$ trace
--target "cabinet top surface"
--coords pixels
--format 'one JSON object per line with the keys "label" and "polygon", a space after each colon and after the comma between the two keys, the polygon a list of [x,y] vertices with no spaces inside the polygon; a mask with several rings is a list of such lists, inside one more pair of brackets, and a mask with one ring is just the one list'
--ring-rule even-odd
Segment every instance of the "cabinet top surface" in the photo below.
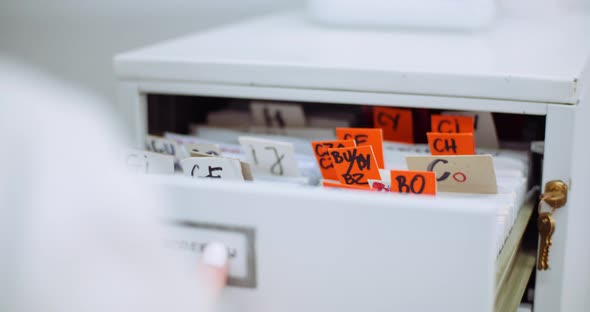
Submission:
{"label": "cabinet top surface", "polygon": [[583,88],[589,79],[590,33],[590,13],[536,18],[499,17],[489,28],[471,32],[386,29],[380,30],[342,28],[320,25],[311,21],[301,12],[289,12],[258,18],[169,41],[119,55],[115,59],[115,67],[119,78],[144,80],[182,81],[290,88],[300,88],[437,95],[561,103],[576,103]]}

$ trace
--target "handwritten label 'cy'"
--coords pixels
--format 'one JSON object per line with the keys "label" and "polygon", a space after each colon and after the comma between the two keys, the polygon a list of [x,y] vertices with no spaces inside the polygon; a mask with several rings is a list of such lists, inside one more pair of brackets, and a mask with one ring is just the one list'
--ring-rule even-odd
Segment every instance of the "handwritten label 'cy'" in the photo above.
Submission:
{"label": "handwritten label 'cy'", "polygon": [[338,140],[354,140],[357,146],[372,146],[372,150],[375,156],[375,158],[378,168],[384,168],[383,141],[383,133],[382,129],[378,128],[336,128],[336,135]]}
{"label": "handwritten label 'cy'", "polygon": [[331,141],[319,141],[311,142],[313,150],[321,172],[324,179],[338,180],[338,177],[333,165],[331,157],[328,151],[329,148],[335,148],[354,147],[356,143],[352,140],[335,140]]}
{"label": "handwritten label 'cy'", "polygon": [[414,144],[412,111],[409,109],[404,109],[380,107],[373,107],[373,118],[374,126],[383,130],[383,140],[390,141]]}
{"label": "handwritten label 'cy'", "polygon": [[371,146],[360,146],[355,147],[328,149],[333,162],[335,171],[337,172],[339,181],[343,184],[369,187],[368,179],[381,179],[373,151]]}
{"label": "handwritten label 'cy'", "polygon": [[433,155],[471,155],[475,154],[475,142],[473,133],[427,133],[428,141],[432,156]]}

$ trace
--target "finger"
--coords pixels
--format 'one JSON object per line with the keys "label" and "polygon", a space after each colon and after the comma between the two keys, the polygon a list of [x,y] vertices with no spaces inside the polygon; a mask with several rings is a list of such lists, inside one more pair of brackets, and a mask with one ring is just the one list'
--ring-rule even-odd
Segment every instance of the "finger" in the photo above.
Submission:
{"label": "finger", "polygon": [[199,270],[203,279],[204,286],[208,289],[211,295],[215,298],[217,297],[225,285],[227,280],[228,264],[228,249],[224,244],[217,242],[212,242],[207,244],[203,250]]}

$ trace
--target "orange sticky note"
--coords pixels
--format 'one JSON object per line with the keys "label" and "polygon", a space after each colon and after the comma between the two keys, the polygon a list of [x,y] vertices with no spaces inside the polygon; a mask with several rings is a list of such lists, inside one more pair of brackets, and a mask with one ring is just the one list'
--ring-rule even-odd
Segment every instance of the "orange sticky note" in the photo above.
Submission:
{"label": "orange sticky note", "polygon": [[337,174],[339,180],[342,184],[362,186],[370,189],[368,179],[380,180],[381,179],[373,151],[372,146],[356,146],[358,147],[338,148],[332,148],[328,150],[333,162],[334,168]]}
{"label": "orange sticky note", "polygon": [[354,140],[357,146],[372,146],[378,167],[382,169],[384,168],[383,143],[383,133],[382,129],[378,128],[336,128],[336,135],[338,140]]}
{"label": "orange sticky note", "polygon": [[397,193],[419,194],[436,195],[437,190],[436,188],[437,184],[435,173],[431,171],[417,171],[395,170],[391,170],[391,185],[390,192]]}
{"label": "orange sticky note", "polygon": [[373,107],[373,117],[374,127],[383,129],[383,136],[384,140],[406,143],[414,143],[412,110],[408,109],[404,109],[380,107]]}
{"label": "orange sticky note", "polygon": [[473,116],[442,115],[431,115],[431,132],[448,133],[471,133],[475,132],[474,125],[475,120]]}
{"label": "orange sticky note", "polygon": [[374,191],[373,189],[360,186],[353,185],[349,185],[338,183],[331,182],[327,181],[323,181],[322,184],[325,187],[337,188],[350,189],[360,190],[367,191]]}
{"label": "orange sticky note", "polygon": [[335,170],[330,156],[328,150],[329,148],[333,148],[354,147],[355,145],[354,140],[336,140],[332,141],[317,141],[311,142],[313,150],[321,172],[324,179],[338,180],[337,174]]}
{"label": "orange sticky note", "polygon": [[430,149],[432,155],[475,155],[475,142],[473,133],[431,133],[427,133],[428,141]]}

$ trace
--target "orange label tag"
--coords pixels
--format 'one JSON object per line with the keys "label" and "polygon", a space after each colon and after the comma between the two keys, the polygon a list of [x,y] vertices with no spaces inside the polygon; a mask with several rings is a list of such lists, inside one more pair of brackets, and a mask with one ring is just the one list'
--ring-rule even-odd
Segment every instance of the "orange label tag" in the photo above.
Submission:
{"label": "orange label tag", "polygon": [[378,128],[336,128],[336,135],[338,140],[354,140],[357,146],[372,146],[375,159],[379,168],[384,168],[383,143],[383,133],[382,129]]}
{"label": "orange label tag", "polygon": [[324,179],[338,180],[337,174],[328,151],[329,148],[333,148],[354,147],[355,145],[354,140],[337,140],[333,141],[319,141],[311,142],[313,150],[321,172]]}
{"label": "orange label tag", "polygon": [[475,120],[473,116],[444,115],[431,115],[431,132],[448,133],[472,133],[475,131],[474,126]]}
{"label": "orange label tag", "polygon": [[334,168],[337,174],[339,180],[342,184],[362,186],[368,188],[370,187],[368,180],[371,179],[377,180],[381,179],[373,151],[371,146],[341,148],[332,148],[328,150],[333,162]]}
{"label": "orange label tag", "polygon": [[383,136],[384,140],[406,143],[414,143],[413,126],[412,111],[408,109],[388,108],[382,107],[373,107],[373,117],[374,127],[383,129]]}
{"label": "orange label tag", "polygon": [[331,182],[327,181],[323,181],[322,184],[325,187],[337,188],[350,189],[360,190],[367,191],[374,191],[373,189],[360,186],[353,185],[349,185],[338,183]]}
{"label": "orange label tag", "polygon": [[390,170],[391,178],[391,185],[390,192],[398,193],[419,194],[436,195],[436,177],[434,172],[430,171],[416,171],[394,170]]}
{"label": "orange label tag", "polygon": [[431,133],[427,133],[430,150],[432,155],[475,155],[475,142],[473,133]]}

